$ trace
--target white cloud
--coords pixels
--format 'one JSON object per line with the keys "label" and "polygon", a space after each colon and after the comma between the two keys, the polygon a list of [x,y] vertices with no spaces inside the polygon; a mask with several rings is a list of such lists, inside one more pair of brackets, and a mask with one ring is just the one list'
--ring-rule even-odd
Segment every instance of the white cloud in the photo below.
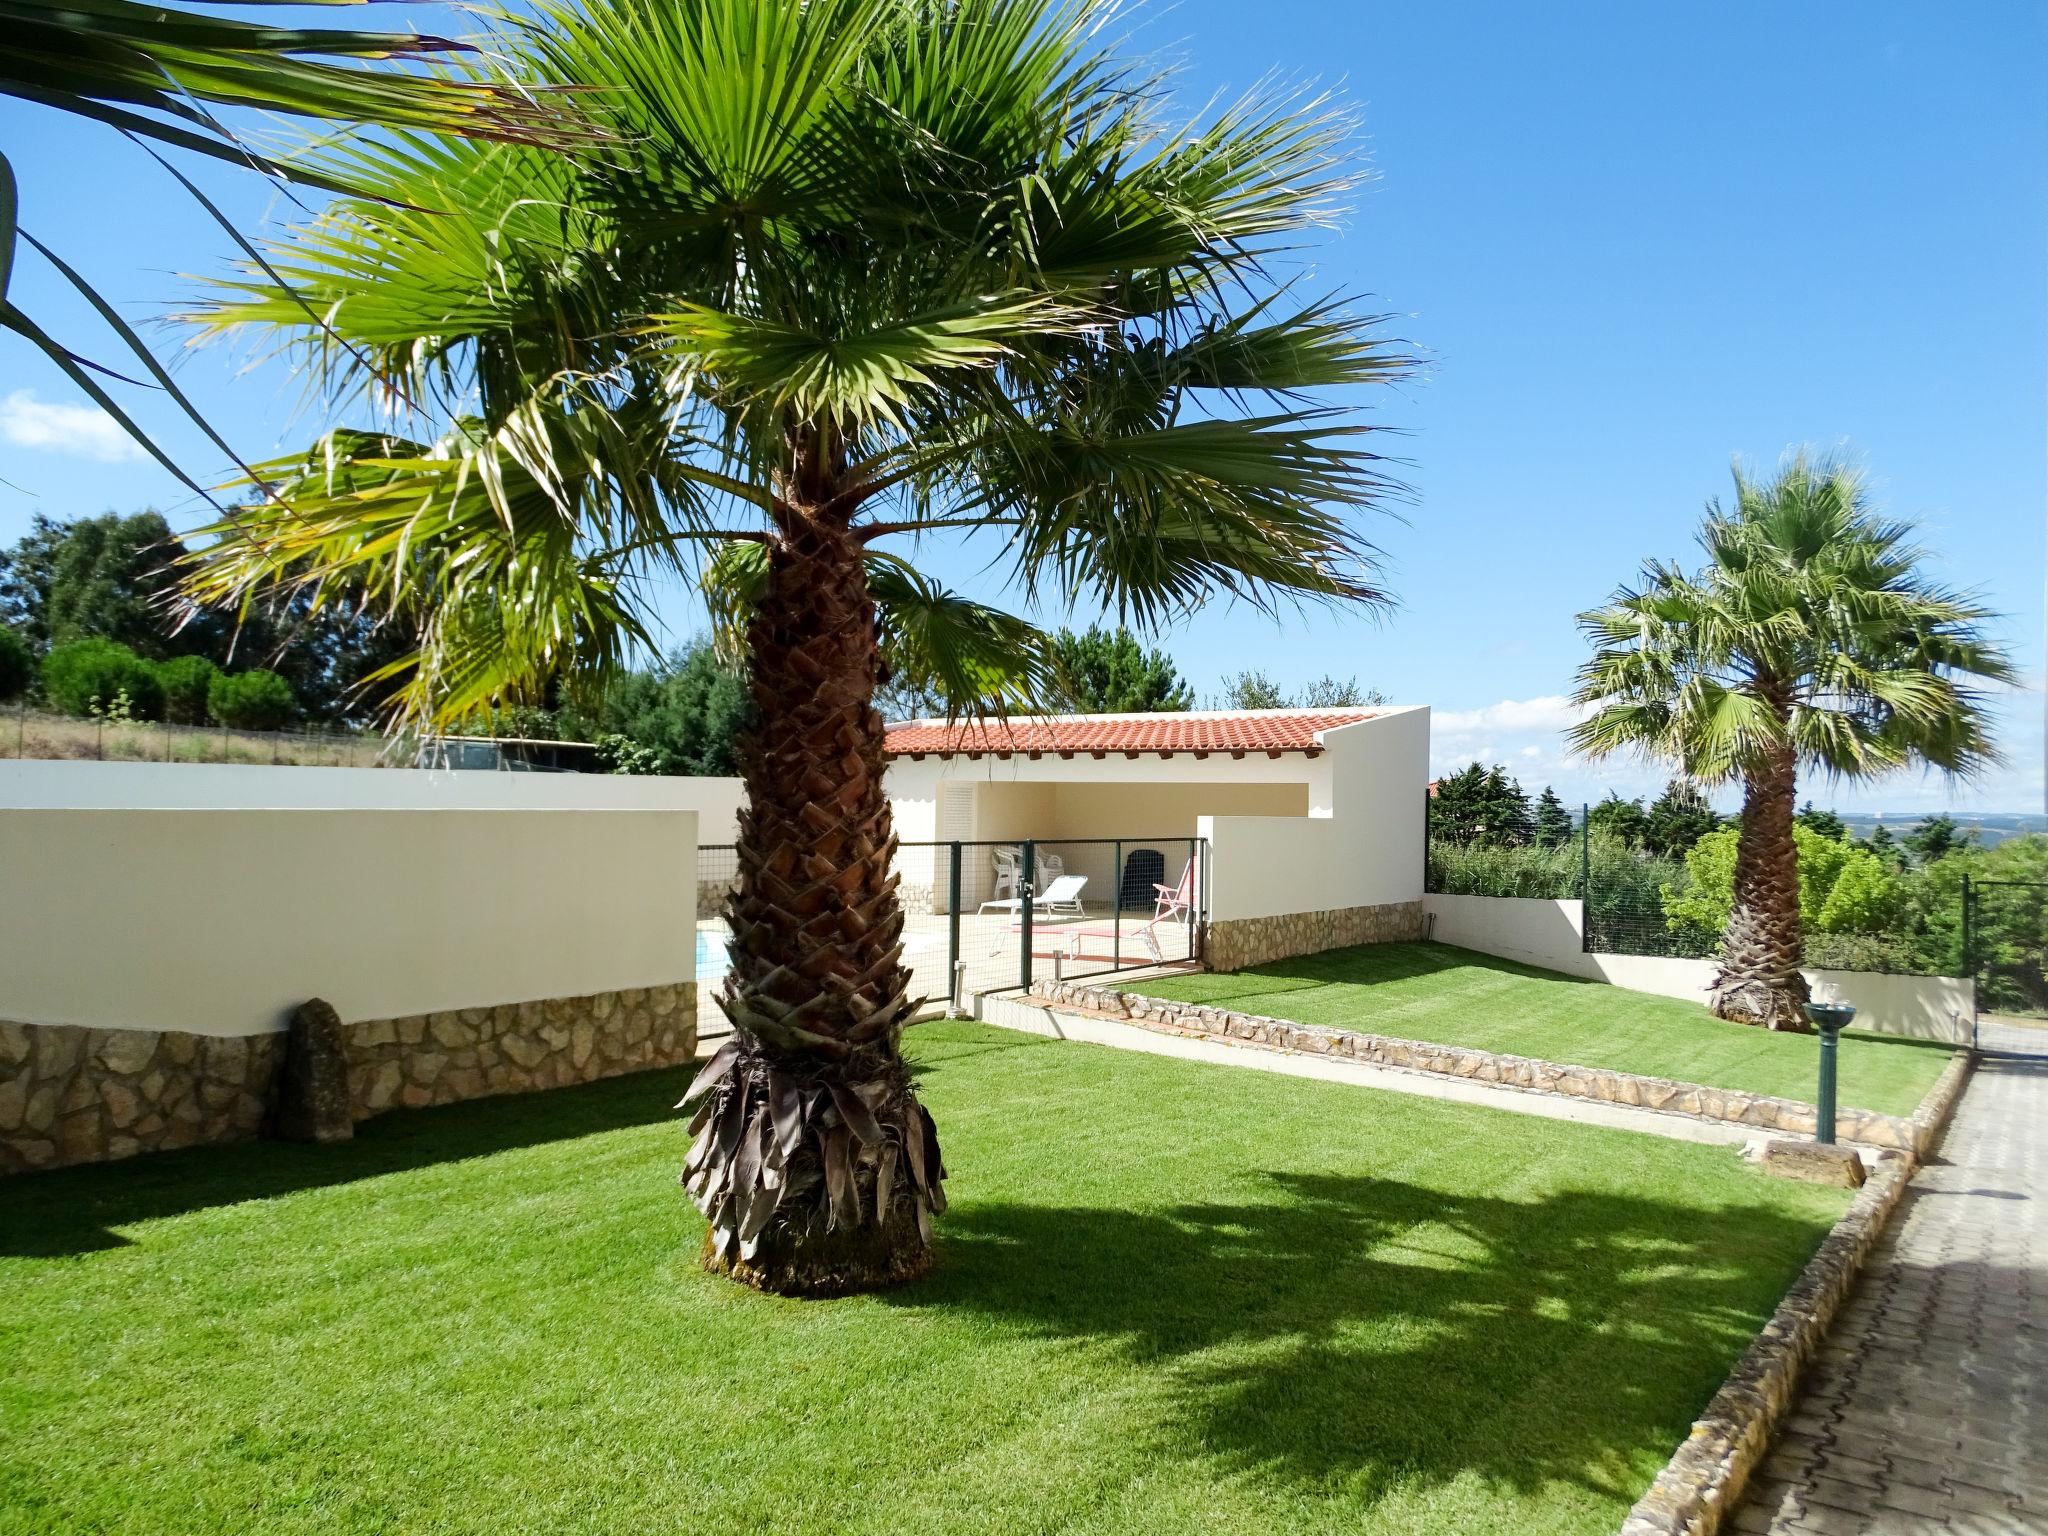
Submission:
{"label": "white cloud", "polygon": [[44,402],[31,390],[13,390],[0,403],[0,439],[17,446],[110,462],[143,458],[143,452],[113,418],[94,405]]}
{"label": "white cloud", "polygon": [[1507,700],[1477,709],[1462,711],[1443,710],[1432,712],[1433,730],[1438,737],[1494,734],[1553,734],[1576,722],[1583,710],[1564,695],[1551,695],[1527,700]]}

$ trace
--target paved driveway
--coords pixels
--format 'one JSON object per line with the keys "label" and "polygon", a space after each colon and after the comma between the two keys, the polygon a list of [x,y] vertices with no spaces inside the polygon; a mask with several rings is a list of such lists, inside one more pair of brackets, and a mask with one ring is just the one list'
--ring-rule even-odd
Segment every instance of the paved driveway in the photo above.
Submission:
{"label": "paved driveway", "polygon": [[1798,1405],[1732,1523],[1733,1530],[1827,1536],[1904,1536],[1908,1533],[2048,1534],[2048,1034],[1986,1019],[1979,1042],[1987,1049],[1935,1160],[1916,1174],[1890,1230],[1835,1324]]}

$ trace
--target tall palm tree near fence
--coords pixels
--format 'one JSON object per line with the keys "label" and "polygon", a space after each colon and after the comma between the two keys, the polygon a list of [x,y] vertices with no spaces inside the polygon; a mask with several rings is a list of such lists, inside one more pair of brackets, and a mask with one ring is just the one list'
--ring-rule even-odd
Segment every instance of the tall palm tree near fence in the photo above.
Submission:
{"label": "tall palm tree near fence", "polygon": [[1987,610],[1928,578],[1908,524],[1882,519],[1870,507],[1861,475],[1842,463],[1801,451],[1790,456],[1772,479],[1754,479],[1737,464],[1733,507],[1711,503],[1698,539],[1707,557],[1699,571],[1651,561],[1639,588],[1621,588],[1609,604],[1579,616],[1595,654],[1579,670],[1576,700],[1591,711],[1572,733],[1573,746],[1596,757],[1627,749],[1673,765],[1702,784],[1741,782],[1744,797],[1731,912],[1712,1005],[1720,1016],[1783,1030],[1807,1030],[1794,821],[1799,769],[1859,780],[1918,763],[1958,776],[1982,766],[1992,754],[1978,684],[2010,681],[2011,662],[1981,631]]}
{"label": "tall palm tree near fence", "polygon": [[[1273,275],[1346,190],[1346,116],[1325,100],[1261,94],[1179,122],[1162,80],[1102,41],[1110,10],[1090,0],[588,0],[517,25],[498,50],[539,77],[592,88],[582,99],[622,148],[574,157],[422,136],[343,152],[385,200],[345,203],[286,242],[273,260],[300,295],[252,273],[199,317],[224,332],[278,327],[336,391],[366,385],[436,402],[443,416],[430,436],[335,432],[302,461],[269,467],[281,499],[218,526],[193,582],[202,599],[246,599],[271,583],[348,577],[421,618],[422,650],[392,678],[405,711],[440,718],[605,669],[648,638],[649,577],[697,575],[746,658],[757,718],[740,751],[749,804],[739,831],[731,974],[718,1001],[737,1028],[694,1085],[686,1184],[709,1219],[705,1264],[768,1289],[821,1294],[901,1281],[926,1267],[946,1166],[897,1046],[911,1013],[875,690],[888,658],[912,658],[956,709],[989,714],[1039,695],[1052,679],[1047,638],[1023,621],[945,592],[915,562],[927,536],[979,536],[1026,596],[1103,604],[1142,626],[1209,600],[1381,602],[1356,515],[1391,491],[1358,419],[1305,396],[1399,377],[1409,362],[1340,297],[1296,294]],[[329,329],[304,329],[301,296]]]}

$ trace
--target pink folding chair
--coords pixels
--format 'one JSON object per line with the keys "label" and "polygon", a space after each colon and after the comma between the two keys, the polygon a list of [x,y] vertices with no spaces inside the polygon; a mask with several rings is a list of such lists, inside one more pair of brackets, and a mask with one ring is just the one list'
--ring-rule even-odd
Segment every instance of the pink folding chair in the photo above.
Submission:
{"label": "pink folding chair", "polygon": [[1156,894],[1155,913],[1152,924],[1188,916],[1192,914],[1194,897],[1195,861],[1191,858],[1186,865],[1176,885],[1170,886],[1154,884]]}
{"label": "pink folding chair", "polygon": [[1195,860],[1190,858],[1176,884],[1172,886],[1155,884],[1155,915],[1137,930],[1156,963],[1163,958],[1156,931],[1161,922],[1191,920],[1195,902]]}

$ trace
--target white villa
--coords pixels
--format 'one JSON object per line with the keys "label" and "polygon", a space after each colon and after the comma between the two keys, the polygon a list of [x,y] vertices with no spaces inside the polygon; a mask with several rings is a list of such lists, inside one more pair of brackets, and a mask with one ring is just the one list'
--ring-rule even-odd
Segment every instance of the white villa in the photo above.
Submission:
{"label": "white villa", "polygon": [[1430,712],[1414,707],[1017,717],[995,723],[912,721],[890,728],[887,785],[901,842],[906,899],[946,910],[944,847],[952,841],[979,845],[962,866],[962,906],[971,909],[996,890],[996,850],[1030,840],[1051,846],[1068,871],[1088,877],[1088,898],[1100,905],[1115,899],[1114,842],[1158,851],[1168,883],[1178,882],[1196,839],[1208,843],[1205,900],[1212,944],[1231,963],[1328,946],[1293,942],[1294,929],[1388,938],[1420,929]]}

